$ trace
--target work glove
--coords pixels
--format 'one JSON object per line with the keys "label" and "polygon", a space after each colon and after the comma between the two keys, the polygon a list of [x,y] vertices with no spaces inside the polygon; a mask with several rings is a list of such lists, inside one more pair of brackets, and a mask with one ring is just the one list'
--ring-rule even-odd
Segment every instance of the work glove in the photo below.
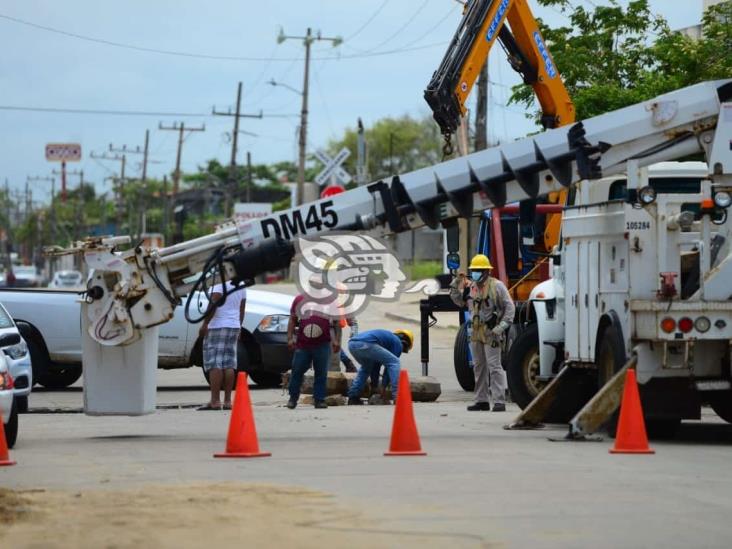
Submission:
{"label": "work glove", "polygon": [[492,334],[496,337],[500,337],[504,334],[504,329],[499,325],[497,325],[491,330]]}

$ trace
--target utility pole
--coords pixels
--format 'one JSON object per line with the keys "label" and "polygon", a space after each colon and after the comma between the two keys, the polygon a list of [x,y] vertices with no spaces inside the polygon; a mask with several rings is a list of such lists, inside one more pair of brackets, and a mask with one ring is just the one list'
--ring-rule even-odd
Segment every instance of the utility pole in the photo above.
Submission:
{"label": "utility pole", "polygon": [[251,190],[253,183],[252,175],[251,154],[248,150],[247,152],[247,182],[246,199],[247,203],[251,202]]}
{"label": "utility pole", "polygon": [[6,284],[10,285],[13,277],[12,270],[12,262],[10,256],[10,248],[9,243],[11,239],[10,205],[10,196],[9,183],[6,177],[4,188],[5,193],[4,198],[4,205],[5,221],[7,225],[4,231],[2,231],[3,237],[2,241],[5,267],[6,273]]}
{"label": "utility pole", "polygon": [[131,154],[143,154],[141,181],[146,182],[147,172],[149,139],[149,130],[146,130],[145,135],[144,147],[137,146],[134,148],[128,148],[126,144],[115,148],[111,142],[109,145],[108,150],[112,153],[118,153],[124,156]]}
{"label": "utility pole", "polygon": [[359,116],[358,121],[357,146],[357,157],[356,180],[358,186],[365,185],[368,177],[367,170],[367,147],[365,139],[364,127],[361,119]]}
{"label": "utility pole", "polygon": [[175,123],[171,126],[165,126],[161,123],[159,123],[159,129],[165,131],[177,131],[179,134],[175,170],[173,176],[173,183],[172,200],[174,201],[179,189],[180,179],[181,175],[180,166],[181,162],[182,148],[186,131],[191,132],[201,132],[205,131],[205,125],[198,127],[186,127],[184,122]]}
{"label": "utility pole", "polygon": [[488,145],[487,124],[489,83],[488,78],[488,63],[487,60],[479,75],[477,83],[478,90],[475,120],[475,127],[474,150],[478,151],[486,149]]}
{"label": "utility pole", "polygon": [[124,206],[122,202],[122,189],[125,182],[126,154],[120,154],[108,155],[105,153],[97,154],[92,151],[89,157],[96,159],[121,162],[120,174],[120,178],[112,178],[116,200],[115,211],[116,209],[115,224],[115,233],[117,234],[121,231],[122,221],[122,217]]}
{"label": "utility pole", "polygon": [[235,110],[233,114],[229,108],[227,112],[216,111],[215,106],[212,110],[212,114],[218,116],[230,116],[234,118],[234,127],[232,135],[232,146],[228,184],[228,188],[225,194],[225,216],[231,217],[231,205],[232,195],[235,194],[236,170],[236,161],[239,127],[239,120],[242,118],[257,118],[261,119],[263,115],[261,111],[257,115],[249,114],[241,114],[242,82],[238,82],[237,95]]}
{"label": "utility pole", "polygon": [[308,28],[305,36],[293,36],[285,35],[282,28],[277,38],[278,45],[289,39],[302,40],[305,47],[305,56],[304,79],[302,94],[301,119],[299,137],[299,155],[298,170],[297,191],[296,198],[298,207],[303,202],[307,133],[308,101],[310,56],[312,43],[316,41],[328,41],[332,42],[334,48],[338,46],[344,41],[340,36],[332,37],[323,37],[319,31],[313,36],[311,28]]}

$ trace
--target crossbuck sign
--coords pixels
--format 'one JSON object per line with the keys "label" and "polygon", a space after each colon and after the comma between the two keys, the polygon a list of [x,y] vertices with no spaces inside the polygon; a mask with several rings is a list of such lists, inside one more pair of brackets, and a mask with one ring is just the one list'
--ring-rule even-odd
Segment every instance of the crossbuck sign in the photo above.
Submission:
{"label": "crossbuck sign", "polygon": [[331,157],[323,151],[317,151],[315,155],[326,167],[315,177],[315,182],[320,185],[330,182],[345,185],[352,180],[352,176],[341,167],[342,163],[350,156],[350,151],[344,147],[335,157]]}

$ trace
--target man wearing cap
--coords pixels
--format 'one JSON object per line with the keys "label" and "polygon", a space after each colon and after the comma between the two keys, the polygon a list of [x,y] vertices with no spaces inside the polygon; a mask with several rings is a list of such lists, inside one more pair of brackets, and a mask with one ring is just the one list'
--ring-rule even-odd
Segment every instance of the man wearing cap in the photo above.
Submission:
{"label": "man wearing cap", "polygon": [[464,273],[459,273],[450,286],[450,296],[453,302],[460,307],[467,307],[471,318],[470,348],[473,360],[475,380],[475,402],[466,408],[470,411],[489,411],[492,399],[494,412],[505,411],[505,396],[507,388],[506,376],[501,363],[501,349],[505,333],[513,321],[515,311],[515,307],[507,288],[501,281],[491,277],[492,266],[488,258],[481,253],[472,258],[469,268],[470,274],[469,280]]}
{"label": "man wearing cap", "polygon": [[349,340],[349,351],[361,366],[355,379],[348,393],[348,405],[358,405],[362,404],[360,396],[367,379],[375,370],[377,374],[380,367],[384,364],[391,386],[392,398],[396,400],[400,368],[400,355],[410,351],[413,345],[414,337],[410,330],[403,329],[392,332],[384,329],[375,329],[360,333]]}

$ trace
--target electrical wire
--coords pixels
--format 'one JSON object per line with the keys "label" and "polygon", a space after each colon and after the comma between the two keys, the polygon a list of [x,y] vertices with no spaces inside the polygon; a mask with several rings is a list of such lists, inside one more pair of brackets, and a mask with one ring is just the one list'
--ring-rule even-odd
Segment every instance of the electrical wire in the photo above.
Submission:
{"label": "electrical wire", "polygon": [[417,17],[425,8],[429,2],[429,0],[423,0],[422,4],[413,12],[411,16],[407,18],[403,25],[402,25],[391,35],[377,45],[363,51],[359,54],[353,54],[356,55],[369,55],[390,42],[404,31],[408,26],[412,24]]}
{"label": "electrical wire", "polygon": [[[65,108],[49,107],[31,107],[12,105],[0,105],[0,110],[9,111],[43,112],[52,113],[79,114],[101,115],[122,116],[143,116],[166,117],[197,117],[211,118],[215,117],[212,113],[166,112],[126,110],[100,109]],[[293,113],[262,113],[262,118],[288,118],[299,117],[299,114]]]}
{"label": "electrical wire", "polygon": [[[265,57],[217,55],[153,48],[102,39],[74,33],[13,17],[0,13],[0,18],[18,24],[80,40],[101,44],[113,47],[132,50],[140,52],[182,57],[224,61],[279,62],[291,62],[304,61],[304,57]],[[318,57],[313,57],[312,60],[345,59],[353,59],[396,54],[447,45],[448,41],[411,48],[396,49],[381,51],[375,51],[380,45],[363,53]],[[409,20],[403,27],[404,28],[413,21]],[[392,36],[381,44],[382,45],[391,40]]]}
{"label": "electrical wire", "polygon": [[348,41],[352,39],[361,33],[381,12],[390,0],[384,0],[370,17],[355,31],[344,39],[344,41]]}

